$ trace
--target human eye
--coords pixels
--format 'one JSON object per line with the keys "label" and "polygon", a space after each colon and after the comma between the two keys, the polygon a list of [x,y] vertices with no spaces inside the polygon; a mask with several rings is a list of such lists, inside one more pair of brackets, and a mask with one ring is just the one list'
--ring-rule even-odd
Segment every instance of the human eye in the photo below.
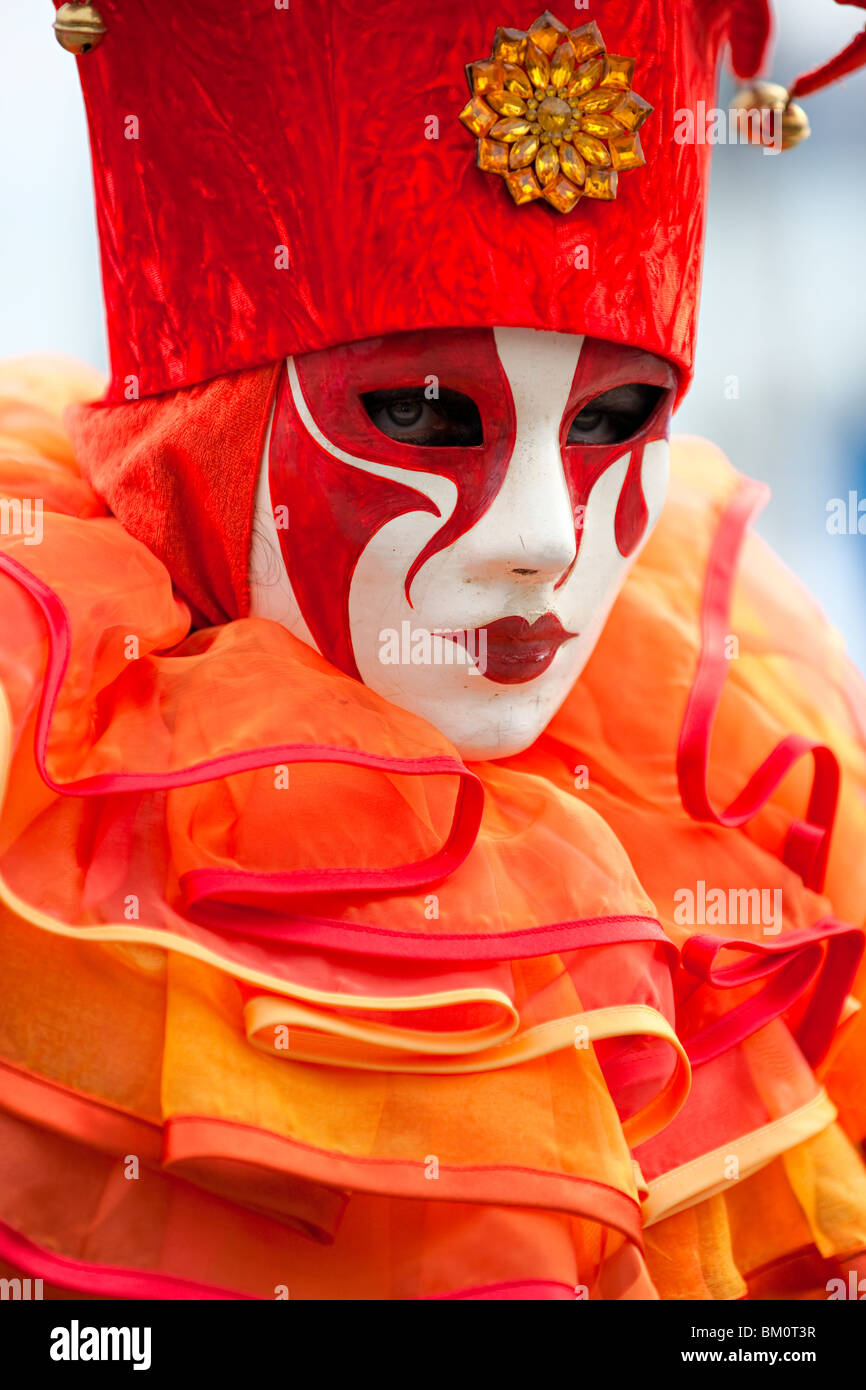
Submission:
{"label": "human eye", "polygon": [[566,444],[606,444],[623,442],[635,435],[648,423],[664,393],[663,388],[642,383],[634,383],[610,389],[588,402],[572,422],[567,437]]}
{"label": "human eye", "polygon": [[416,387],[377,391],[363,394],[360,399],[373,425],[389,438],[406,443],[430,447],[470,447],[484,443],[479,410],[472,399],[460,392],[442,389],[434,400],[428,399],[426,388]]}

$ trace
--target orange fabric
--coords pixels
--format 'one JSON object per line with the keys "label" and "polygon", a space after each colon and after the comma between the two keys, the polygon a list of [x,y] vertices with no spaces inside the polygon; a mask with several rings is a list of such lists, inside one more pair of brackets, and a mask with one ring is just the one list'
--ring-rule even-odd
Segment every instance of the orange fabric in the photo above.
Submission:
{"label": "orange fabric", "polygon": [[[781,890],[786,927],[811,924],[832,907],[837,916],[862,925],[866,911],[866,859],[860,851],[866,830],[866,688],[844,653],[843,642],[799,583],[755,535],[747,538],[734,595],[730,668],[713,741],[711,786],[717,803],[729,802],[774,743],[793,731],[828,741],[844,767],[843,786],[824,894],[812,894],[778,858],[792,817],[802,813],[808,795],[809,767],[801,763],[783,783],[765,809],[739,834],[693,822],[679,803],[675,767],[677,741],[694,672],[705,555],[725,501],[735,488],[738,477],[713,446],[692,439],[675,448],[676,505],[669,505],[613,610],[586,671],[540,741],[513,763],[544,775],[562,789],[574,787],[574,752],[582,753],[589,777],[580,799],[601,813],[628,845],[630,857],[669,935],[681,942],[688,932],[674,920],[674,892],[700,879],[725,890],[753,885]],[[615,709],[611,709],[610,690],[617,692]]]}
{"label": "orange fabric", "polygon": [[605,1263],[627,1244],[619,1233],[590,1218],[571,1219],[548,1212],[448,1201],[354,1195],[333,1240],[316,1240],[295,1225],[237,1204],[141,1162],[136,1168],[122,1158],[112,1158],[0,1114],[0,1220],[24,1228],[29,1239],[68,1258],[101,1266],[137,1267],[218,1286],[223,1290],[263,1298],[278,1298],[281,1287],[293,1298],[421,1298],[445,1295],[459,1287],[469,1287],[527,1277],[554,1281],[572,1292],[580,1283],[592,1292]]}
{"label": "orange fabric", "polygon": [[[794,729],[832,745],[844,773],[825,891],[811,892],[780,860],[787,828],[808,797],[807,769],[798,767],[745,830],[698,825],[683,810],[676,784],[676,743],[697,661],[702,574],[736,476],[709,446],[693,442],[676,452],[673,491],[659,528],[628,580],[588,669],[545,735],[523,756],[466,769],[439,732],[348,679],[274,623],[245,619],[195,633],[158,555],[130,536],[77,476],[58,421],[65,388],[18,371],[0,389],[0,494],[37,480],[46,506],[41,544],[0,534],[0,554],[14,561],[0,577],[0,979],[0,1117],[20,1139],[21,1160],[4,1155],[2,1222],[32,1248],[62,1253],[85,1290],[96,1266],[140,1270],[265,1298],[282,1282],[298,1297],[506,1297],[506,1287],[546,1289],[545,1297],[736,1297],[813,1245],[819,1259],[850,1255],[866,1230],[866,1180],[858,1155],[827,1125],[803,1143],[796,1122],[826,1086],[852,1139],[863,1137],[861,1022],[851,1014],[818,1077],[796,1041],[810,991],[726,1051],[688,1072],[675,1048],[755,994],[752,983],[724,990],[680,967],[676,951],[704,926],[677,920],[676,892],[696,884],[782,891],[781,938],[833,914],[860,927],[866,920],[864,694],[831,632],[760,543],[747,543],[731,622],[738,642],[713,741],[713,796],[729,801],[772,745]],[[775,1157],[733,1178],[699,1167],[685,1209],[646,1227],[647,1268],[641,1260],[641,1200],[683,1169],[774,1126]],[[718,935],[765,940],[762,923],[713,926]],[[81,1187],[80,1216],[63,1212],[64,1174]],[[177,448],[204,448],[188,421]],[[122,1177],[129,1154],[141,1160],[140,1180]],[[772,1233],[751,1231],[759,1212],[772,1213]],[[586,1024],[615,1017],[612,1037]],[[267,383],[248,381],[250,410]]]}
{"label": "orange fabric", "polygon": [[717,1195],[669,1218],[647,1232],[646,1241],[647,1266],[662,1300],[700,1300],[738,1299],[745,1295],[747,1287],[734,1259],[726,1204],[723,1195]]}

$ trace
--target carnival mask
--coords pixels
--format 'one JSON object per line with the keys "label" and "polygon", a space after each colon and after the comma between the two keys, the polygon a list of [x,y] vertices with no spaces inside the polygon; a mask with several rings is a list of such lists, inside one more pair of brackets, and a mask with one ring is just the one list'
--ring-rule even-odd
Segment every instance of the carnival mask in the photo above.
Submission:
{"label": "carnival mask", "polygon": [[339,667],[394,703],[425,718],[443,732],[466,760],[509,756],[532,744],[559,708],[591,654],[618,590],[661,511],[670,459],[667,436],[676,383],[674,367],[643,350],[579,336],[519,328],[405,332],[289,358],[279,386],[259,479],[250,570],[252,614],[277,620]]}

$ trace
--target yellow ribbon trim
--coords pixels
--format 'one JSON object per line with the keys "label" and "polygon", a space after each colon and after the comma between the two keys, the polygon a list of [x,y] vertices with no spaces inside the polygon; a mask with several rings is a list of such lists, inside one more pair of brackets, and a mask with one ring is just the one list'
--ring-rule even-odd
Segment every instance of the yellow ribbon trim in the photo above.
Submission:
{"label": "yellow ribbon trim", "polygon": [[[362,1070],[452,1075],[508,1068],[571,1047],[580,1048],[609,1037],[652,1036],[666,1041],[676,1053],[676,1066],[662,1091],[641,1111],[622,1123],[631,1147],[639,1145],[669,1123],[684,1102],[690,1088],[690,1066],[683,1046],[665,1017],[645,1004],[614,1006],[578,1013],[530,1027],[496,1046],[473,1051],[467,1036],[416,1032],[366,1020],[321,1015],[284,999],[257,997],[247,1002],[244,1017],[248,1041],[261,1051],[293,1060]],[[472,1055],[455,1055],[454,1039],[461,1041],[459,1052]]]}
{"label": "yellow ribbon trim", "polygon": [[[301,1044],[302,1037],[315,1037],[330,1040],[334,1048],[333,1054],[321,1058],[337,1065],[352,1065],[351,1061],[341,1061],[340,1047],[343,1042],[348,1058],[353,1054],[353,1043],[370,1046],[375,1052],[392,1051],[398,1056],[405,1052],[451,1055],[465,1053],[481,1053],[510,1041],[518,1031],[520,1020],[516,1009],[512,1009],[508,1024],[492,1023],[482,1027],[458,1030],[424,1030],[354,1017],[349,1014],[327,1015],[290,1000],[269,995],[255,997],[247,1002],[243,1013],[248,1040],[263,1051],[272,1052],[275,1044],[267,1042],[265,1035],[281,1028],[291,1029],[291,1043],[283,1050],[295,1060],[315,1061],[320,1060]],[[375,1007],[365,998],[352,997],[356,1009]],[[457,999],[455,994],[431,997],[437,1004],[444,998],[447,1004]],[[471,1001],[481,998],[481,990],[477,995],[462,991]]]}
{"label": "yellow ribbon trim", "polygon": [[[792,1112],[662,1175],[648,1183],[649,1195],[643,1204],[644,1227],[648,1227],[663,1219],[722,1192],[765,1166],[782,1153],[827,1128],[837,1118],[837,1112],[823,1088],[812,1100]],[[736,1177],[725,1176],[724,1169],[733,1157],[737,1160]]]}

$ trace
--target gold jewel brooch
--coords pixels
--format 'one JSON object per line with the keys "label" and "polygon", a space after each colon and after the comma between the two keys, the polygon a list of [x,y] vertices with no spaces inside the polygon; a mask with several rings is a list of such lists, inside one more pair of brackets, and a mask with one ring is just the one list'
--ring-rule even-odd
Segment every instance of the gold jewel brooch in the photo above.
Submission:
{"label": "gold jewel brooch", "polygon": [[605,200],[616,198],[618,173],[641,167],[645,162],[638,131],[654,108],[631,88],[635,60],[607,52],[597,24],[592,22],[570,31],[547,10],[525,31],[498,27],[490,58],[468,64],[466,70],[472,97],[460,114],[461,121],[477,138],[476,163],[481,170],[502,175],[517,205],[542,198],[561,213],[572,211],[582,196]]}

